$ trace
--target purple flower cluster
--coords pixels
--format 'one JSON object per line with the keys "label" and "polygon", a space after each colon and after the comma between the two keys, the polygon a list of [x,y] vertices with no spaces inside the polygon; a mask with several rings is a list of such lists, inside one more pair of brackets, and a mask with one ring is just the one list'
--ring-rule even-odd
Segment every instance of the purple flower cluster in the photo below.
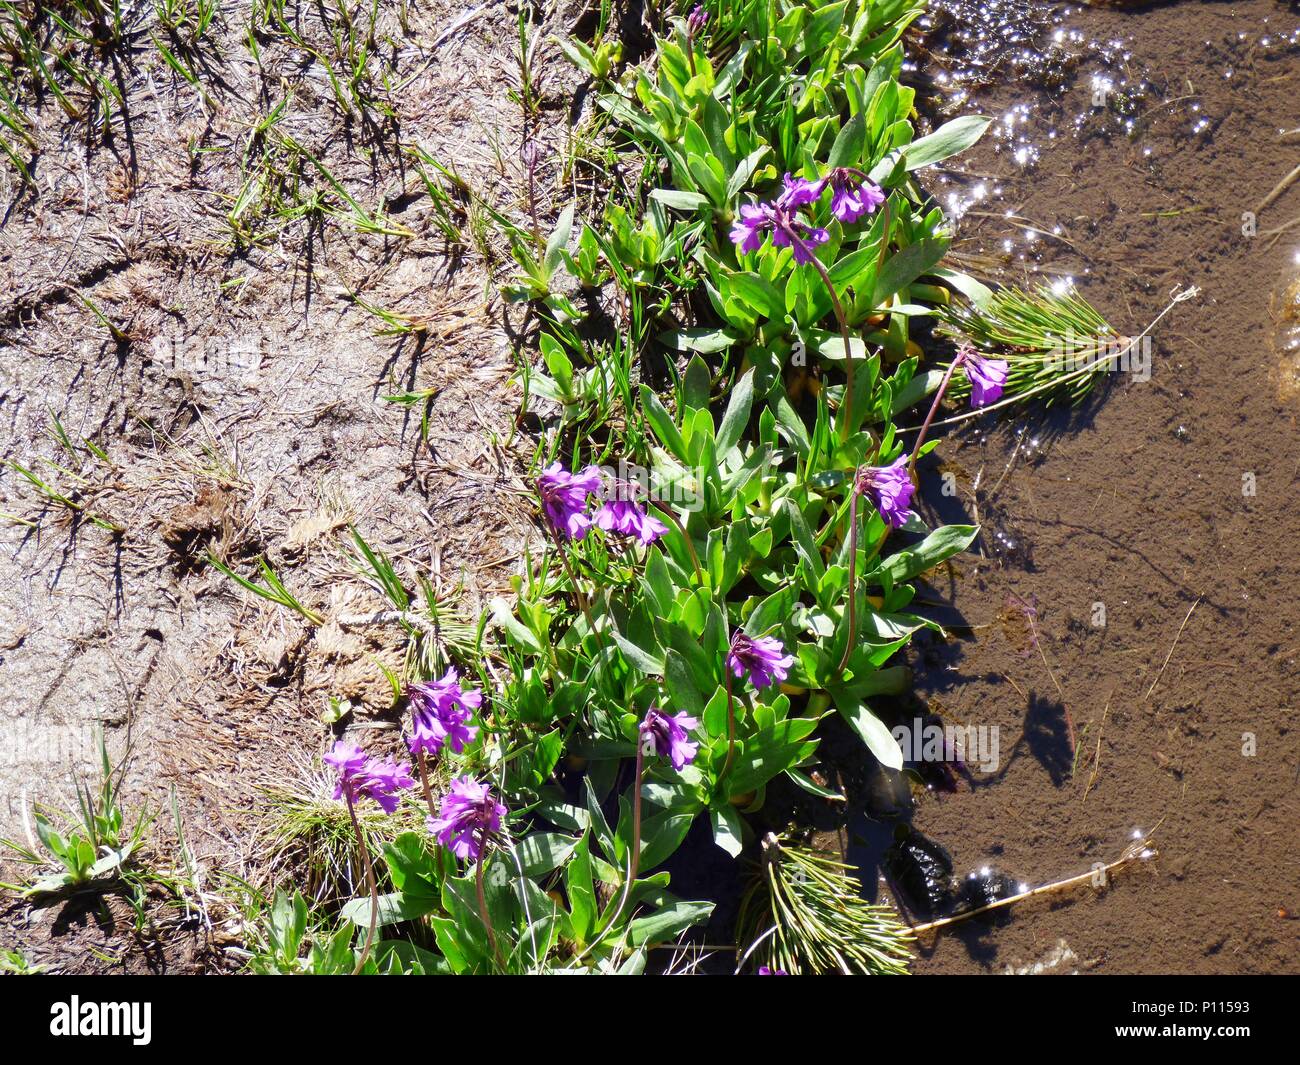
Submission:
{"label": "purple flower cluster", "polygon": [[824,181],[832,190],[831,212],[843,224],[849,224],[868,214],[872,213],[887,199],[882,189],[853,170],[841,167],[833,169]]}
{"label": "purple flower cluster", "polygon": [[858,470],[858,492],[864,493],[891,529],[901,529],[911,517],[911,494],[917,490],[907,470],[907,455],[901,455],[887,466],[868,466]]}
{"label": "purple flower cluster", "polygon": [[412,733],[408,743],[412,756],[422,753],[437,756],[446,744],[455,753],[460,753],[473,741],[478,731],[476,726],[467,724],[482,704],[481,690],[462,691],[457,670],[452,667],[440,680],[408,684],[406,694],[412,713]]}
{"label": "purple flower cluster", "polygon": [[913,516],[910,505],[914,487],[907,468],[908,455],[903,454],[886,467],[866,467],[860,470],[858,476],[858,491],[866,495],[891,528],[900,528]]}
{"label": "purple flower cluster", "polygon": [[958,355],[963,369],[971,387],[971,407],[977,408],[996,402],[1002,395],[1007,379],[1009,367],[1006,360],[987,358],[980,354],[971,346],[967,345],[962,348]]}
{"label": "purple flower cluster", "polygon": [[670,716],[652,705],[638,728],[645,752],[669,758],[674,769],[679,771],[695,760],[699,744],[688,740],[688,733],[699,727],[699,721],[683,712]]}
{"label": "purple flower cluster", "polygon": [[802,178],[793,178],[788,172],[784,177],[784,190],[773,202],[741,206],[739,218],[734,222],[729,238],[744,252],[756,251],[762,244],[766,233],[771,232],[772,243],[778,247],[793,247],[795,262],[802,265],[812,261],[815,247],[830,239],[826,229],[808,225],[797,216],[799,208],[814,202],[820,194],[822,183],[813,184]]}
{"label": "purple flower cluster", "polygon": [[[605,502],[591,515],[587,510],[589,498],[601,495],[603,488],[599,468],[590,465],[576,474],[567,471],[557,462],[546,468],[537,483],[547,521],[563,540],[582,540],[593,525],[606,531],[634,537],[644,544],[651,544],[668,532],[667,526],[651,515],[638,502],[620,496]],[[615,487],[621,493],[627,490],[620,484]]]}
{"label": "purple flower cluster", "polygon": [[506,807],[495,799],[488,785],[476,781],[467,775],[453,781],[447,794],[443,797],[438,818],[428,817],[427,829],[460,860],[478,861],[487,840],[500,830],[502,816],[506,813]]}
{"label": "purple flower cluster", "polygon": [[726,663],[736,678],[747,678],[755,688],[767,687],[785,680],[788,674],[788,669],[795,661],[794,655],[784,655],[784,647],[777,639],[770,637],[752,638],[739,630],[732,639]]}
{"label": "purple flower cluster", "polygon": [[692,40],[704,29],[707,24],[709,17],[708,13],[703,4],[697,3],[688,16],[686,22],[688,35]]}
{"label": "purple flower cluster", "polygon": [[330,753],[324,756],[324,761],[335,769],[338,775],[333,795],[336,800],[346,798],[350,804],[365,798],[374,799],[386,813],[394,813],[399,803],[399,792],[414,785],[408,766],[367,756],[359,747],[340,740]]}
{"label": "purple flower cluster", "polygon": [[773,246],[794,247],[794,260],[801,265],[812,262],[815,247],[827,241],[830,236],[824,228],[812,226],[799,219],[799,208],[815,203],[827,187],[832,189],[831,211],[842,224],[849,224],[874,211],[886,199],[883,191],[856,171],[848,168],[835,168],[822,180],[813,182],[787,174],[783,178],[783,191],[773,202],[742,205],[729,237],[742,253],[757,251],[770,230]]}
{"label": "purple flower cluster", "polygon": [[545,515],[554,530],[565,540],[583,540],[593,522],[586,512],[588,497],[600,493],[602,486],[598,468],[590,465],[575,475],[563,469],[558,461],[545,469],[537,483]]}

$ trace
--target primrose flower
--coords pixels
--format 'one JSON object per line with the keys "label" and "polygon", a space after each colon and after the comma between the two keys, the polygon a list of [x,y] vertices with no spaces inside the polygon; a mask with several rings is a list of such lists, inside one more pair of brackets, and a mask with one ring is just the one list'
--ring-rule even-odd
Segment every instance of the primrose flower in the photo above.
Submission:
{"label": "primrose flower", "polygon": [[467,775],[453,780],[449,792],[443,797],[438,818],[428,817],[427,829],[460,860],[478,861],[487,838],[500,830],[501,820],[507,809],[494,798],[488,785],[480,783]]}
{"label": "primrose flower", "polygon": [[774,245],[780,247],[792,246],[794,250],[793,258],[797,265],[805,265],[813,261],[814,255],[811,248],[829,241],[827,229],[807,226],[796,221],[788,225],[777,226],[773,232],[772,240]]}
{"label": "primrose flower", "polygon": [[413,757],[422,752],[436,756],[446,744],[455,753],[460,753],[476,736],[478,728],[467,723],[482,704],[482,693],[478,689],[462,691],[457,670],[452,667],[440,680],[412,683],[407,686],[406,695],[413,714],[413,729],[408,745]]}
{"label": "primrose flower", "polygon": [[635,537],[642,543],[648,545],[667,533],[669,529],[661,522],[652,516],[639,504],[631,500],[614,499],[606,502],[595,514],[594,523],[601,529]]}
{"label": "primrose flower", "polygon": [[846,168],[834,168],[826,179],[832,190],[832,213],[843,224],[853,223],[863,216],[874,212],[886,199],[882,189],[853,170]]}
{"label": "primrose flower", "polygon": [[796,178],[787,172],[783,178],[784,191],[777,197],[776,204],[779,209],[793,209],[813,203],[820,197],[823,185],[821,181],[814,183],[800,177]]}
{"label": "primrose flower", "polygon": [[639,726],[639,730],[645,752],[669,758],[674,769],[679,771],[695,759],[699,743],[688,741],[687,736],[690,731],[699,727],[700,722],[684,712],[671,716],[652,706]]}
{"label": "primrose flower", "polygon": [[687,17],[687,33],[692,39],[702,31],[708,22],[709,16],[703,5],[698,2]]}
{"label": "primrose flower", "polygon": [[558,535],[566,540],[583,540],[592,525],[591,519],[586,513],[587,499],[602,490],[598,468],[590,465],[575,475],[565,470],[557,461],[544,471],[537,483],[546,518]]}
{"label": "primrose flower", "polygon": [[961,353],[962,367],[971,386],[971,407],[978,408],[997,401],[1002,395],[1008,375],[1008,361],[999,359],[989,359],[976,352],[974,348],[968,346],[963,348]]}
{"label": "primrose flower", "polygon": [[802,265],[813,260],[812,248],[829,240],[829,235],[824,228],[811,226],[799,219],[797,210],[816,201],[822,190],[822,182],[812,183],[803,178],[796,178],[787,173],[783,178],[784,189],[774,202],[740,206],[739,216],[733,223],[730,238],[743,252],[751,252],[760,248],[765,233],[770,230],[773,244],[778,247],[793,247],[795,263]]}
{"label": "primrose flower", "polygon": [[725,663],[737,678],[747,677],[755,688],[767,687],[785,680],[788,674],[788,669],[795,661],[794,655],[784,655],[784,647],[777,639],[770,637],[751,638],[739,630],[733,638]]}
{"label": "primrose flower", "polygon": [[865,467],[858,472],[858,492],[866,494],[888,525],[893,528],[900,528],[913,516],[909,506],[915,488],[906,467],[909,457],[904,453],[888,466],[878,467]]}
{"label": "primrose flower", "polygon": [[347,798],[351,804],[363,798],[372,798],[387,813],[394,813],[399,802],[398,792],[414,785],[408,766],[367,756],[359,747],[340,740],[330,753],[325,755],[323,760],[337,771],[338,776],[333,794],[335,800]]}
{"label": "primrose flower", "polygon": [[745,253],[756,251],[762,244],[765,230],[771,225],[772,211],[768,205],[760,203],[756,205],[741,205],[738,218],[734,223],[729,238]]}

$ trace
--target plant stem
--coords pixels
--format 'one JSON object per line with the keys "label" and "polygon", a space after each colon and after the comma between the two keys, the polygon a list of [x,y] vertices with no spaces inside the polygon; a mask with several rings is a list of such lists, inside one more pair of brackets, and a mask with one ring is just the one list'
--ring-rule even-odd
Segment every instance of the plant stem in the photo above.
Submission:
{"label": "plant stem", "polygon": [[718,783],[721,784],[726,778],[733,763],[735,748],[735,721],[734,702],[731,672],[724,659],[724,676],[727,699],[728,719],[728,753],[722,769],[719,774]]}
{"label": "plant stem", "polygon": [[364,861],[371,900],[371,916],[363,949],[352,975],[360,974],[370,954],[377,925],[378,905],[378,889],[372,859],[357,817],[352,797],[347,793],[346,798],[351,821]]}
{"label": "plant stem", "polygon": [[599,640],[594,619],[588,601],[579,586],[574,572],[569,561],[565,547],[559,536],[558,532],[552,529],[552,535],[564,569],[572,587],[574,596],[578,603],[587,621],[592,634]]}
{"label": "plant stem", "polygon": [[852,422],[853,380],[853,359],[848,326],[843,308],[825,266],[815,254],[815,250],[792,230],[787,230],[787,234],[795,245],[807,255],[818,273],[829,295],[838,325],[844,350],[845,366],[845,392],[840,414],[840,437],[842,442],[848,439]]}
{"label": "plant stem", "polygon": [[680,534],[693,565],[698,584],[702,587],[704,583],[704,576],[698,556],[692,540],[685,527],[672,509],[665,503],[652,497],[647,501],[658,508],[669,520]]}
{"label": "plant stem", "polygon": [[428,777],[426,754],[422,749],[419,755],[418,762],[423,792],[429,812],[430,816],[436,818],[437,814],[434,806],[434,802]]}
{"label": "plant stem", "polygon": [[921,447],[924,442],[929,427],[950,382],[953,373],[959,364],[963,362],[965,357],[964,351],[959,350],[947,369],[936,392],[935,397],[919,432],[916,442],[913,447],[908,468],[909,477],[915,482],[915,467]]}
{"label": "plant stem", "polygon": [[479,914],[484,926],[491,950],[500,969],[504,972],[505,966],[490,918],[485,896],[484,879],[486,861],[487,835],[485,829],[480,829],[480,853],[476,868],[475,884]]}

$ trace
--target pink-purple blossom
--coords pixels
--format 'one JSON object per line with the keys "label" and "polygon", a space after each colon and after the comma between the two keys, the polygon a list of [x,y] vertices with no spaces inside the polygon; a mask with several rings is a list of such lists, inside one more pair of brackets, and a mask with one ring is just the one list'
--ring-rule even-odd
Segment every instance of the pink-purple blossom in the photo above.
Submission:
{"label": "pink-purple blossom", "polygon": [[594,523],[603,530],[637,538],[641,543],[649,545],[667,533],[669,529],[661,522],[652,516],[639,504],[631,500],[615,499],[605,502],[595,515]]}
{"label": "pink-purple blossom", "polygon": [[487,840],[499,831],[506,807],[496,800],[487,784],[481,783],[468,776],[463,776],[454,780],[442,800],[438,818],[428,817],[427,829],[460,860],[478,861]]}
{"label": "pink-purple blossom", "polygon": [[885,194],[881,188],[855,171],[847,168],[834,168],[826,179],[832,190],[831,210],[834,216],[843,224],[853,223],[863,216],[874,212],[885,200]]}
{"label": "pink-purple blossom", "polygon": [[601,491],[600,473],[597,467],[589,466],[575,474],[565,470],[558,461],[545,469],[537,483],[546,518],[558,535],[567,540],[583,540],[592,525],[591,517],[586,513],[588,497]]}
{"label": "pink-purple blossom", "polygon": [[639,731],[646,749],[662,757],[668,757],[674,769],[679,771],[695,759],[699,744],[688,739],[689,732],[699,727],[700,722],[683,711],[671,716],[652,706],[639,726]]}
{"label": "pink-purple blossom", "polygon": [[399,792],[414,785],[408,766],[368,756],[356,745],[339,740],[332,751],[324,756],[323,761],[337,771],[337,777],[333,797],[354,803],[363,798],[374,799],[386,813],[394,813],[399,803]]}
{"label": "pink-purple blossom", "polygon": [[782,642],[772,637],[760,637],[752,638],[743,632],[738,631],[733,638],[726,661],[727,666],[737,678],[748,678],[755,688],[767,687],[785,680],[788,674],[788,670],[795,660],[794,656],[785,654]]}
{"label": "pink-purple blossom", "polygon": [[687,28],[688,36],[693,39],[702,31],[708,22],[709,16],[703,4],[697,3],[687,17]]}
{"label": "pink-purple blossom", "polygon": [[822,182],[811,182],[801,177],[793,177],[788,171],[783,177],[783,190],[775,202],[778,209],[793,209],[814,203],[820,196],[823,186]]}
{"label": "pink-purple blossom", "polygon": [[865,467],[858,472],[858,490],[867,496],[889,526],[893,528],[901,528],[913,515],[909,508],[914,489],[907,467],[908,457],[905,453],[885,467]]}
{"label": "pink-purple blossom", "polygon": [[761,965],[758,970],[758,975],[767,976],[785,976],[789,975],[787,971],[783,969],[773,969],[766,965]]}
{"label": "pink-purple blossom", "polygon": [[407,686],[406,694],[412,713],[412,732],[408,744],[412,757],[424,753],[437,756],[444,746],[449,746],[453,753],[460,753],[477,736],[477,726],[469,724],[474,712],[482,706],[482,694],[479,689],[463,690],[457,670],[453,666],[440,680],[412,683]]}
{"label": "pink-purple blossom", "polygon": [[1006,360],[986,358],[970,347],[965,347],[961,354],[962,366],[971,387],[971,407],[978,408],[995,402],[1001,397],[1006,383],[1009,366]]}
{"label": "pink-purple blossom", "polygon": [[784,189],[773,202],[741,206],[738,217],[733,223],[730,238],[743,252],[754,252],[761,246],[765,234],[770,231],[773,245],[779,247],[793,247],[795,263],[803,265],[813,261],[813,249],[829,240],[829,233],[823,228],[811,226],[798,217],[799,208],[815,202],[821,193],[821,183],[812,183],[803,178],[797,178],[787,173],[783,180]]}
{"label": "pink-purple blossom", "polygon": [[756,251],[763,243],[765,230],[772,224],[773,213],[770,206],[764,203],[742,205],[739,210],[739,217],[733,223],[730,235],[731,241],[738,246],[741,252],[748,253]]}

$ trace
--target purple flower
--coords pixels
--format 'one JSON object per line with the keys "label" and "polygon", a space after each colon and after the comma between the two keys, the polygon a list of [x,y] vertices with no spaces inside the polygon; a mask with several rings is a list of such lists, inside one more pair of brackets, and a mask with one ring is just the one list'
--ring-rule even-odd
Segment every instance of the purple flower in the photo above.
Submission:
{"label": "purple flower", "polygon": [[741,205],[740,216],[734,223],[729,238],[745,253],[756,251],[762,245],[764,232],[771,224],[772,210],[767,204],[754,205]]}
{"label": "purple flower", "polygon": [[803,178],[796,178],[787,173],[783,178],[784,189],[774,202],[742,206],[730,234],[730,239],[745,253],[755,251],[761,246],[764,234],[770,230],[773,244],[778,247],[793,247],[795,263],[802,265],[809,263],[813,260],[812,248],[828,241],[829,235],[825,229],[808,225],[798,217],[798,208],[814,203],[821,194],[823,182],[810,182]]}
{"label": "purple flower", "polygon": [[834,168],[827,179],[832,189],[832,213],[843,224],[853,223],[864,215],[874,212],[886,199],[882,189],[867,179],[863,179],[857,172],[846,168]]}
{"label": "purple flower", "polygon": [[813,261],[814,256],[811,248],[829,241],[829,235],[826,229],[810,227],[796,222],[793,226],[775,228],[772,238],[773,244],[780,247],[793,246],[795,263],[805,265]]}
{"label": "purple flower", "polygon": [[888,525],[893,528],[900,528],[913,516],[909,506],[915,488],[906,468],[908,455],[900,455],[891,465],[880,467],[865,467],[859,471],[857,488],[859,492],[866,494]]}
{"label": "purple flower", "polygon": [[679,771],[695,759],[699,743],[688,741],[687,736],[690,731],[699,727],[699,721],[684,712],[671,716],[652,706],[639,726],[639,730],[646,753],[652,751],[659,756],[669,758],[674,769]]}
{"label": "purple flower", "polygon": [[785,680],[788,674],[788,668],[796,661],[793,655],[784,655],[784,647],[777,639],[770,637],[751,638],[739,630],[733,638],[726,661],[727,665],[737,678],[747,677],[755,688],[763,688]]}
{"label": "purple flower", "polygon": [[480,783],[467,775],[453,780],[449,792],[443,797],[438,818],[428,817],[427,829],[460,860],[478,861],[487,838],[499,831],[502,817],[507,809],[494,798],[488,785]]}
{"label": "purple flower", "polygon": [[971,407],[978,408],[997,401],[1002,395],[1006,382],[1009,368],[1006,360],[986,358],[970,347],[965,347],[959,355],[962,359],[962,367],[971,386]]}
{"label": "purple flower", "polygon": [[635,537],[643,544],[649,545],[668,532],[667,527],[637,503],[631,500],[615,499],[607,502],[596,512],[594,522],[601,529]]}
{"label": "purple flower", "polygon": [[687,17],[687,28],[688,36],[692,39],[700,33],[708,22],[709,16],[703,5],[698,2]]}
{"label": "purple flower", "polygon": [[813,203],[819,198],[823,186],[822,182],[813,183],[801,177],[796,178],[787,172],[783,178],[784,189],[775,202],[778,209],[793,209]]}
{"label": "purple flower", "polygon": [[393,813],[399,804],[398,792],[414,785],[408,766],[397,764],[393,761],[367,757],[361,749],[350,743],[339,741],[330,753],[324,756],[325,763],[335,768],[338,774],[333,799],[346,799],[352,804],[363,798],[372,798],[387,813]]}
{"label": "purple flower", "polygon": [[562,538],[570,540],[583,540],[591,526],[591,518],[585,513],[588,497],[601,491],[600,475],[596,467],[588,466],[579,473],[573,474],[563,469],[556,461],[544,471],[537,483],[547,520]]}
{"label": "purple flower", "polygon": [[789,975],[786,970],[780,969],[773,970],[768,965],[761,965],[758,970],[758,975],[767,976],[785,976]]}
{"label": "purple flower", "polygon": [[436,756],[448,744],[454,753],[460,753],[477,736],[477,727],[467,723],[482,704],[481,690],[463,691],[459,683],[459,673],[452,667],[440,680],[408,684],[406,693],[413,716],[413,729],[408,745],[413,757],[423,752]]}

